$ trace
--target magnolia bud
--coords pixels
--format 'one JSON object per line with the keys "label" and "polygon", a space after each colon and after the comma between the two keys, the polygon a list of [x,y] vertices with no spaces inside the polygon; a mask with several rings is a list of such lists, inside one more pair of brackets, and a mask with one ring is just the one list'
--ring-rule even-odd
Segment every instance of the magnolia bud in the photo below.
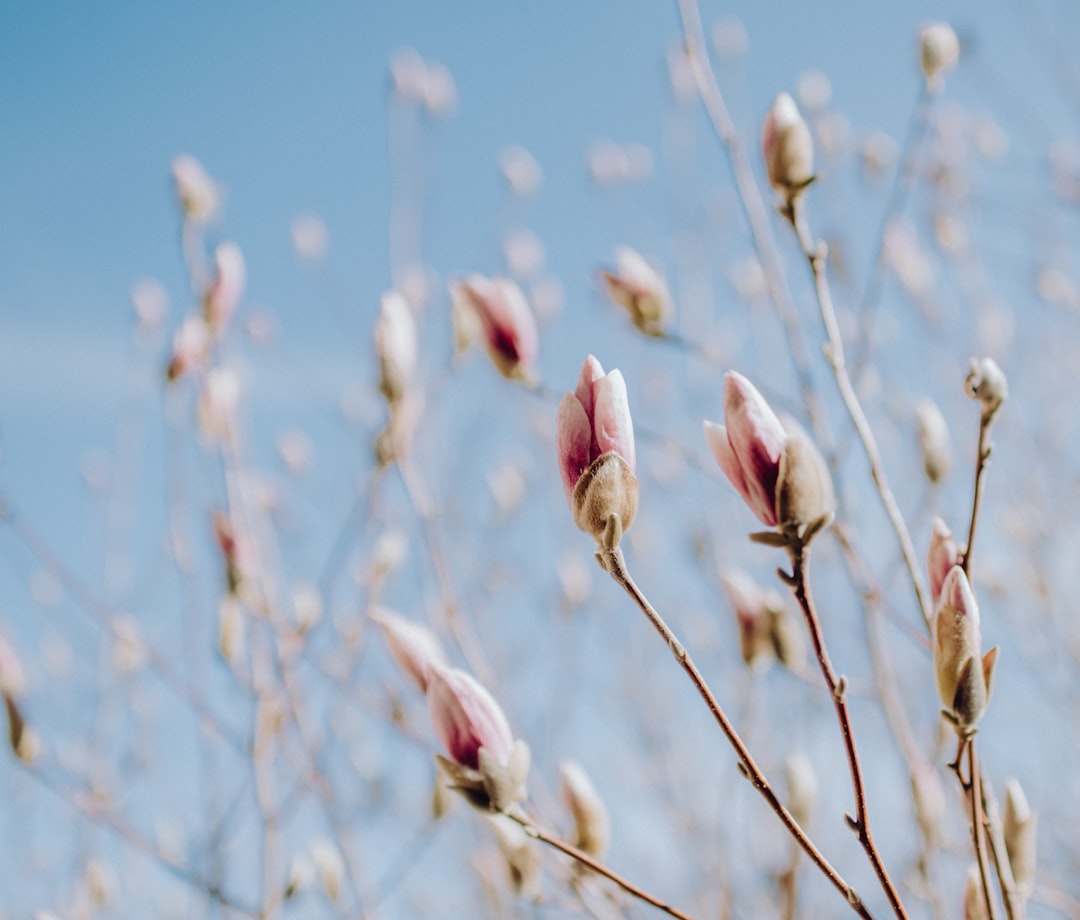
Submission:
{"label": "magnolia bud", "polygon": [[495,833],[499,849],[506,863],[514,893],[519,896],[531,900],[537,900],[540,895],[540,860],[536,850],[522,827],[503,815],[493,815],[488,818]]}
{"label": "magnolia bud", "polygon": [[745,664],[751,666],[762,657],[772,652],[772,638],[770,632],[770,615],[766,603],[765,593],[757,583],[741,570],[732,570],[722,576],[721,583],[735,614],[739,629],[740,652]]}
{"label": "magnolia bud", "polygon": [[336,902],[340,897],[342,880],[344,875],[344,860],[338,847],[326,840],[315,841],[311,848],[311,857],[320,879],[323,889],[327,896],[332,902]]}
{"label": "magnolia bud", "polygon": [[939,408],[931,400],[927,399],[919,403],[916,410],[919,443],[926,475],[932,484],[938,484],[947,474],[951,465],[951,454],[949,432],[947,423]]}
{"label": "magnolia bud", "polygon": [[621,247],[615,251],[616,269],[615,273],[604,271],[602,275],[612,299],[628,312],[635,327],[650,337],[664,335],[664,325],[671,312],[671,299],[666,280],[637,251],[628,247]]}
{"label": "magnolia bud", "polygon": [[950,25],[938,22],[928,24],[921,29],[920,34],[921,68],[931,90],[939,88],[945,75],[954,68],[959,58],[960,47],[957,35]]}
{"label": "magnolia bud", "polygon": [[813,180],[813,143],[809,128],[799,111],[793,98],[788,93],[780,93],[775,99],[763,126],[761,143],[770,183],[775,191],[790,204]]}
{"label": "magnolia bud", "polygon": [[789,810],[797,822],[805,827],[810,818],[817,800],[819,786],[815,770],[808,757],[800,752],[787,757],[786,773],[789,801]]}
{"label": "magnolia bud", "polygon": [[203,315],[192,314],[185,318],[174,335],[172,354],[166,372],[167,379],[172,382],[190,370],[205,365],[209,357],[210,343],[210,333]]}
{"label": "magnolia bud", "polygon": [[208,327],[213,331],[220,331],[235,311],[243,293],[246,281],[246,264],[240,249],[234,242],[223,242],[216,247],[214,254],[215,276],[204,298],[204,314]]}
{"label": "magnolia bud", "polygon": [[972,359],[965,383],[965,391],[970,398],[978,400],[981,404],[983,416],[993,416],[997,411],[1008,395],[1007,379],[997,363],[990,358],[984,358],[980,360]]}
{"label": "magnolia bud", "polygon": [[817,521],[831,517],[835,509],[835,500],[830,473],[824,459],[808,436],[797,428],[788,436],[780,462],[776,501],[778,522],[782,531],[801,534]]}
{"label": "magnolia bud", "polygon": [[171,170],[177,196],[186,217],[198,223],[208,222],[216,215],[219,205],[219,193],[215,184],[199,161],[187,154],[180,154],[172,161]]}
{"label": "magnolia bud", "polygon": [[1005,843],[1009,861],[1018,890],[1024,896],[1029,895],[1034,882],[1036,870],[1036,844],[1037,816],[1031,809],[1019,781],[1013,778],[1007,784],[1003,826]]}
{"label": "magnolia bud", "polygon": [[538,349],[538,333],[534,316],[520,287],[508,278],[489,278],[473,274],[464,280],[451,285],[451,296],[456,310],[467,310],[473,313],[483,334],[489,356],[499,372],[509,379],[530,379],[534,372]]}
{"label": "magnolia bud", "polygon": [[434,668],[446,666],[446,659],[439,640],[431,630],[419,624],[408,620],[383,607],[375,607],[369,617],[382,628],[384,639],[391,654],[404,673],[417,685],[421,692],[427,692],[429,672]]}
{"label": "magnolia bud", "polygon": [[607,810],[588,775],[578,763],[567,760],[560,764],[561,785],[563,798],[574,819],[575,825],[574,845],[591,856],[600,857],[606,849],[610,838],[610,822]]}
{"label": "magnolia bud", "polygon": [[946,577],[952,568],[960,563],[959,548],[948,527],[940,517],[934,519],[927,557],[927,566],[933,603],[937,604]]}
{"label": "magnolia bud", "polygon": [[418,349],[416,324],[411,309],[403,295],[396,291],[389,291],[382,296],[379,318],[374,329],[375,348],[380,370],[379,389],[388,402],[395,404],[402,399],[413,375],[416,366]]}
{"label": "magnolia bud", "polygon": [[966,877],[963,907],[963,920],[989,920],[989,915],[987,909],[978,866],[971,866]]}

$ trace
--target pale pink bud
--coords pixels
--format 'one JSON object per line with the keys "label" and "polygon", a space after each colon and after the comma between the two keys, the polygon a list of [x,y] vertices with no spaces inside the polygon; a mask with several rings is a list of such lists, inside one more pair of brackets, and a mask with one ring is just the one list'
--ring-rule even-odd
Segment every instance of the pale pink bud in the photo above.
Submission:
{"label": "pale pink bud", "polygon": [[498,162],[499,168],[513,193],[522,198],[529,197],[536,193],[542,182],[543,175],[541,167],[533,155],[525,148],[518,146],[512,146],[504,149],[499,155]]}
{"label": "pale pink bud", "polygon": [[180,154],[172,161],[171,170],[177,196],[186,217],[201,223],[211,220],[216,215],[219,205],[219,192],[216,185],[198,160],[188,154]]}
{"label": "pale pink bud", "polygon": [[632,321],[639,330],[648,335],[658,336],[663,334],[665,322],[669,319],[672,310],[670,293],[665,279],[640,253],[629,247],[620,247],[615,251],[616,269],[615,273],[604,271],[602,275],[612,299],[629,312]]}
{"label": "pale pink bud", "polygon": [[951,569],[960,562],[959,547],[945,522],[939,517],[934,519],[927,559],[927,566],[933,603],[937,603],[946,577]]}
{"label": "pale pink bud", "polygon": [[606,850],[610,837],[610,822],[607,810],[590,778],[581,765],[568,759],[560,764],[561,789],[563,798],[574,819],[575,825],[574,846],[595,857],[599,857]]}
{"label": "pale pink bud", "polygon": [[427,692],[429,675],[433,668],[447,666],[446,658],[439,640],[431,630],[420,624],[402,617],[383,607],[376,607],[370,614],[370,618],[381,627],[386,644],[394,659],[405,674],[417,685],[421,692]]}
{"label": "pale pink bud", "polygon": [[427,695],[431,720],[436,734],[453,762],[476,770],[480,765],[479,751],[482,747],[498,764],[509,765],[514,748],[514,739],[505,715],[491,694],[470,675],[461,670],[435,666],[428,671]]}
{"label": "pale pink bud", "polygon": [[925,25],[920,32],[920,61],[922,70],[929,87],[937,89],[945,75],[955,67],[959,59],[960,47],[958,38],[952,27],[946,23],[936,22]]}
{"label": "pale pink bud", "polygon": [[632,421],[623,377],[617,369],[606,375],[598,360],[590,354],[583,364],[575,391],[564,395],[557,414],[556,448],[564,490],[578,526],[600,539],[608,526],[608,520],[613,514],[620,520],[620,533],[628,529],[636,512],[637,497],[636,460]]}
{"label": "pale pink bud", "polygon": [[933,654],[939,695],[959,730],[964,733],[979,721],[988,704],[992,674],[997,655],[996,647],[982,657],[979,610],[966,575],[958,564],[950,570],[944,581],[932,625],[934,640]]}
{"label": "pale pink bud", "polygon": [[415,371],[418,350],[416,326],[412,311],[403,295],[396,291],[388,291],[382,296],[379,317],[374,330],[375,348],[380,367],[379,389],[390,403],[397,403],[403,396]]}
{"label": "pale pink bud", "polygon": [[168,381],[174,381],[192,369],[204,366],[209,358],[210,342],[210,335],[205,319],[197,314],[190,314],[183,321],[174,336],[172,353],[166,373]]}
{"label": "pale pink bud", "polygon": [[489,278],[479,275],[472,275],[450,288],[454,299],[470,308],[479,321],[489,356],[499,371],[507,378],[530,378],[538,353],[538,334],[535,319],[519,286],[508,278]]}
{"label": "pale pink bud", "polygon": [[951,451],[948,425],[941,411],[932,400],[926,399],[920,402],[916,408],[919,445],[923,458],[924,470],[931,483],[939,483],[947,474],[951,465]]}
{"label": "pale pink bud", "polygon": [[242,296],[246,280],[246,268],[244,258],[238,246],[232,242],[224,242],[217,246],[214,253],[215,275],[205,295],[204,302],[204,313],[208,326],[215,332],[223,327],[234,312]]}
{"label": "pale pink bud", "polygon": [[741,655],[746,665],[751,665],[762,657],[772,653],[772,619],[766,601],[766,594],[752,578],[741,570],[730,570],[721,577],[721,584],[734,611],[739,629]]}
{"label": "pale pink bud", "polygon": [[780,93],[775,99],[763,126],[761,143],[770,183],[777,193],[789,201],[801,193],[813,179],[813,143],[809,128],[802,117],[794,100],[788,93]]}

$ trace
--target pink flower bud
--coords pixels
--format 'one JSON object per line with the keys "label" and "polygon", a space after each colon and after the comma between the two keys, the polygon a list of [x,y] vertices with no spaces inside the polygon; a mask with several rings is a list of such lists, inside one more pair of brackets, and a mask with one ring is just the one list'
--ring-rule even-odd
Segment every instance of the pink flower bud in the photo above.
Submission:
{"label": "pink flower bud", "polygon": [[412,311],[403,295],[396,291],[388,291],[381,299],[380,314],[374,333],[375,348],[380,367],[379,389],[390,403],[397,403],[404,395],[416,367],[418,347],[416,326]]}
{"label": "pink flower bud", "polygon": [[406,619],[383,607],[376,607],[370,614],[370,618],[381,627],[386,644],[393,657],[402,670],[423,692],[427,692],[430,672],[433,668],[446,667],[447,662],[439,640],[431,630],[418,623]]}
{"label": "pink flower bud", "polygon": [[590,354],[583,364],[575,391],[564,395],[557,414],[556,448],[564,490],[578,526],[599,538],[605,531],[612,513],[618,517],[622,531],[628,529],[636,512],[637,495],[636,462],[633,428],[624,379],[618,370],[605,374],[598,360]]}
{"label": "pink flower bud", "polygon": [[942,586],[950,570],[960,562],[959,548],[948,527],[942,519],[939,517],[934,519],[927,559],[927,566],[933,603],[937,604],[942,590]]}
{"label": "pink flower bud", "polygon": [[479,275],[473,275],[451,287],[451,293],[454,300],[470,308],[479,321],[489,356],[501,374],[509,379],[527,379],[532,375],[538,352],[538,334],[535,319],[519,286],[507,278],[489,278]]}
{"label": "pink flower bud", "polygon": [[166,373],[167,379],[172,382],[194,368],[204,366],[209,358],[210,342],[210,335],[205,319],[198,314],[191,314],[184,319],[174,336],[172,354]]}
{"label": "pink flower bud", "polygon": [[979,721],[988,704],[992,674],[997,655],[996,647],[981,658],[981,640],[979,610],[966,575],[958,564],[950,570],[944,581],[932,624],[934,643],[933,654],[939,695],[961,733],[966,732]]}
{"label": "pink flower bud", "polygon": [[793,98],[788,93],[780,93],[775,99],[763,126],[761,143],[770,183],[776,192],[787,201],[791,201],[806,188],[813,179],[813,143],[809,128],[801,115]]}
{"label": "pink flower bud", "polygon": [[180,154],[172,161],[171,170],[177,196],[186,217],[194,221],[202,223],[212,220],[218,211],[219,203],[219,193],[215,184],[198,160],[188,154]]}
{"label": "pink flower bud", "polygon": [[603,272],[602,276],[614,301],[628,311],[634,326],[647,335],[658,336],[663,334],[665,323],[672,311],[670,294],[665,278],[635,250],[628,247],[620,247],[616,252],[616,272]]}
{"label": "pink flower bud", "polygon": [[739,629],[740,649],[743,660],[748,665],[752,665],[757,661],[773,653],[772,620],[764,591],[751,577],[741,570],[730,570],[721,577],[721,584],[734,611]]}
{"label": "pink flower bud", "polygon": [[498,704],[488,691],[472,677],[461,670],[435,666],[428,671],[427,695],[431,720],[437,736],[453,762],[476,770],[480,765],[479,749],[484,748],[498,764],[509,765],[514,748],[514,739],[506,718]]}
{"label": "pink flower bud", "polygon": [[246,279],[246,268],[243,256],[238,246],[232,242],[225,242],[218,245],[214,252],[215,276],[204,298],[204,313],[208,327],[215,332],[221,329],[235,311],[244,290]]}

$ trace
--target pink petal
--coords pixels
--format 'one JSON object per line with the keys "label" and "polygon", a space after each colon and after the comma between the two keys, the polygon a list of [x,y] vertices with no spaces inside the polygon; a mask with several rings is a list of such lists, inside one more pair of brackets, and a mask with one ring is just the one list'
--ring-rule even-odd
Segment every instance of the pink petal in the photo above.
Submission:
{"label": "pink petal", "polygon": [[559,404],[556,425],[556,448],[564,490],[571,505],[575,487],[581,474],[590,465],[592,430],[588,417],[578,398],[572,393],[566,393]]}
{"label": "pink petal", "polygon": [[943,583],[952,567],[958,564],[959,556],[959,548],[945,522],[940,518],[934,519],[927,559],[927,565],[932,597],[935,603],[941,595]]}
{"label": "pink petal", "polygon": [[591,425],[593,420],[595,399],[594,392],[595,384],[606,376],[599,361],[591,353],[585,360],[581,369],[575,391],[576,396],[584,409]]}
{"label": "pink petal", "polygon": [[776,525],[775,494],[781,453],[787,436],[778,418],[763,397],[746,378],[731,370],[724,377],[724,410],[729,442],[742,470],[751,499],[750,504],[760,519],[769,526]]}
{"label": "pink petal", "polygon": [[401,669],[425,693],[427,689],[429,674],[433,668],[446,666],[446,660],[441,645],[433,632],[420,624],[404,618],[385,608],[376,607],[369,616],[381,627],[389,651]]}
{"label": "pink petal", "polygon": [[721,468],[731,483],[754,513],[768,526],[776,526],[775,510],[772,505],[759,505],[756,497],[749,489],[745,475],[731,446],[726,427],[707,420],[704,423],[704,430],[707,443]]}
{"label": "pink petal", "polygon": [[429,713],[437,736],[452,760],[465,766],[478,768],[478,748],[483,747],[500,763],[507,764],[513,751],[514,739],[505,715],[489,692],[468,674],[460,670],[437,667],[430,671],[428,689]]}
{"label": "pink petal", "polygon": [[636,472],[636,459],[632,420],[629,408],[625,382],[619,370],[614,370],[595,384],[595,404],[593,424],[594,434],[600,455],[614,450],[624,459],[632,472]]}

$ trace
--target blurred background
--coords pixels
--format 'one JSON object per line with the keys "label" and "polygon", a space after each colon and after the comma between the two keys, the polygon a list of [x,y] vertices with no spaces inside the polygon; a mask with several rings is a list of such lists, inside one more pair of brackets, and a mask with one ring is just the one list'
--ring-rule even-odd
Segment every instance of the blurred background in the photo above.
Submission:
{"label": "blurred background", "polygon": [[[435,740],[423,699],[395,666],[366,612],[381,603],[439,633],[451,658],[490,687],[533,752],[532,803],[539,821],[571,837],[557,766],[570,757],[584,766],[611,812],[610,865],[695,916],[779,917],[792,847],[642,615],[594,563],[592,539],[575,528],[560,487],[553,443],[556,403],[589,352],[625,375],[637,430],[641,505],[625,548],[633,576],[682,637],[778,789],[791,754],[805,755],[817,776],[809,832],[878,914],[888,909],[843,816],[852,796],[838,730],[813,662],[745,664],[722,576],[738,568],[769,588],[782,555],[745,540],[757,523],[707,455],[700,420],[722,420],[721,375],[737,367],[777,406],[808,423],[799,380],[722,143],[705,115],[685,54],[676,3],[372,3],[4,4],[0,16],[0,626],[26,676],[16,695],[33,747],[0,758],[0,918],[271,916],[426,917],[650,916],[650,911],[544,851],[538,887],[516,896],[496,833],[463,803],[433,818]],[[1080,193],[1080,70],[1074,56],[1080,9],[1066,2],[701,4],[710,62],[767,204],[772,202],[759,152],[761,122],[778,91],[794,95],[814,132],[819,180],[807,195],[809,224],[830,245],[828,266],[853,373],[921,560],[935,514],[966,534],[979,420],[962,387],[970,357],[992,356],[1008,374],[1011,394],[996,427],[974,577],[986,647],[1002,646],[993,700],[979,736],[985,770],[999,793],[1016,776],[1039,815],[1039,872],[1028,916],[1080,916],[1077,761],[1077,493],[1080,452],[1074,394],[1080,347],[1076,204]],[[770,229],[809,363],[808,385],[826,409],[820,446],[834,464],[843,520],[869,576],[856,579],[836,539],[821,537],[812,576],[834,662],[848,677],[876,837],[912,916],[959,916],[971,848],[919,609],[821,346],[825,338],[807,269],[788,226],[770,210]],[[447,282],[473,272],[509,275],[521,285],[541,325],[537,388],[501,378],[479,349],[455,355]],[[204,373],[165,381],[178,327],[200,303],[214,246],[226,240],[242,250],[247,284],[213,359],[239,385],[225,443],[206,418]],[[422,404],[407,461],[379,468],[374,442],[386,425],[372,331],[385,291],[404,295],[419,327]],[[675,306],[668,339],[644,337],[607,295],[599,273],[629,245],[666,276]],[[918,750],[932,765],[941,800],[930,833],[920,830],[907,753],[879,701],[866,624],[877,623]],[[231,594],[213,513],[232,515],[244,505],[272,613]],[[221,206],[197,231],[185,224],[169,171],[178,154],[194,156],[214,181]],[[960,37],[960,64],[932,97],[919,70],[919,27],[948,20]],[[926,479],[917,431],[917,406],[931,399],[947,420],[952,467],[938,484]],[[813,868],[796,862],[798,916],[840,916],[846,908]]]}

